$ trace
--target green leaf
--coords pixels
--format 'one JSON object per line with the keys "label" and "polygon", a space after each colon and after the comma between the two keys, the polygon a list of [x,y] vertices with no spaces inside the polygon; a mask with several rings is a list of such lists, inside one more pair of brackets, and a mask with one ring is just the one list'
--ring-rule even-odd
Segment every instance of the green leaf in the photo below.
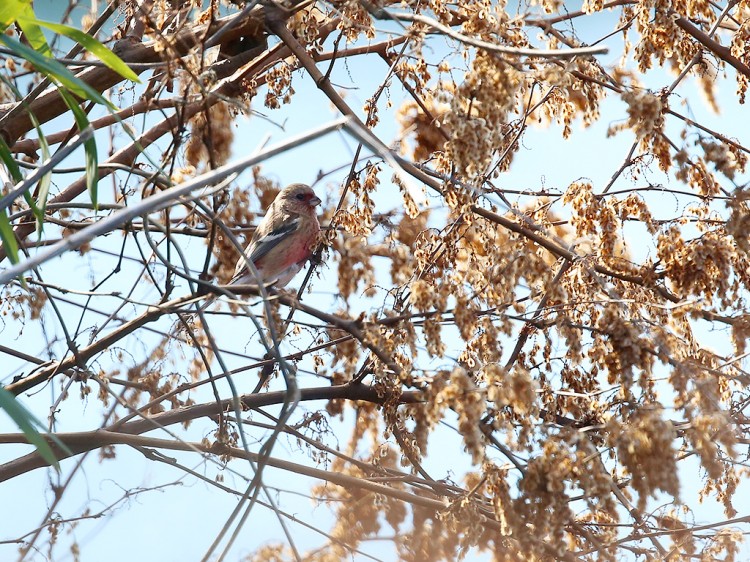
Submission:
{"label": "green leaf", "polygon": [[0,42],[20,57],[32,64],[35,68],[53,81],[58,86],[62,85],[78,96],[106,106],[114,112],[118,109],[100,93],[77,77],[64,66],[52,58],[45,56],[16,40],[0,33]]}
{"label": "green leaf", "polygon": [[[30,193],[25,191],[23,195],[37,221],[37,230],[40,235],[44,217],[44,207],[46,207],[46,199],[51,181],[51,173],[44,176],[40,181],[40,193],[46,186],[46,192],[43,201],[43,205],[41,209],[34,200]],[[0,136],[0,158],[6,166],[14,183],[19,183],[23,178],[20,169],[15,161],[9,148]],[[37,130],[41,147],[45,160],[49,158],[49,148],[40,126],[34,115],[29,112],[29,116]],[[18,100],[22,97],[12,82],[0,77],[0,80],[15,94]]]}
{"label": "green leaf", "polygon": [[[138,75],[131,69],[115,54],[96,39],[81,30],[62,24],[35,19],[33,23],[51,30],[59,34],[64,35],[80,44],[88,51],[96,56],[108,67],[122,76],[122,77],[135,82],[140,82]],[[21,19],[26,19],[26,17],[19,18],[19,23],[21,23]]]}
{"label": "green leaf", "polygon": [[6,252],[6,253],[12,264],[15,264],[19,262],[18,247],[14,232],[5,208],[0,211],[0,241],[1,239]]}
{"label": "green leaf", "polygon": [[47,42],[46,37],[33,16],[33,11],[29,10],[30,14],[33,17],[23,16],[18,18],[17,22],[29,43],[36,51],[46,56],[52,56],[52,52]]}
{"label": "green leaf", "polygon": [[17,183],[23,180],[23,176],[18,165],[12,156],[12,153],[2,137],[0,137],[0,157],[7,169],[13,182]]}
{"label": "green leaf", "polygon": [[[64,86],[79,97],[93,101],[106,106],[118,123],[122,124],[124,132],[135,142],[138,149],[142,150],[130,128],[125,126],[117,114],[118,108],[108,100],[100,93],[78,78],[65,67],[52,58],[43,56],[18,41],[0,33],[0,45],[4,45],[18,56],[25,59],[35,67],[37,71],[45,75],[59,87]],[[28,4],[23,0],[0,0],[0,26],[4,17],[10,21],[15,21],[16,15],[12,15],[13,11],[9,4]],[[143,152],[146,159],[158,169],[162,169],[160,165],[151,158],[148,153]],[[96,144],[92,141],[86,144],[88,150],[87,154],[94,154]],[[94,162],[87,161],[87,169],[92,172],[99,169]],[[89,182],[90,191],[95,195],[96,191]],[[119,59],[112,52],[112,57]],[[91,181],[91,173],[88,177]],[[110,59],[110,63],[115,59]]]}
{"label": "green leaf", "polygon": [[[98,180],[99,182],[97,148],[95,136],[93,136],[84,143],[86,170],[87,188],[95,211],[98,205]],[[86,114],[80,107],[75,99],[64,89],[60,89],[60,93],[63,99],[73,114],[79,131],[82,131],[91,126]]]}
{"label": "green leaf", "polygon": [[[45,461],[59,471],[60,470],[59,463],[52,449],[47,441],[34,426],[44,429],[44,425],[16,399],[14,395],[3,388],[0,388],[0,409],[5,410],[6,412],[24,434],[27,440],[36,447],[38,453]],[[72,454],[70,450],[58,439],[54,436],[50,436],[53,441],[64,451],[68,454]]]}
{"label": "green leaf", "polygon": [[[44,215],[45,211],[52,179],[52,172],[50,171],[42,176],[39,182],[36,202],[27,191],[23,194],[25,195],[37,222],[36,230],[39,237],[41,236],[44,224]],[[29,111],[29,116],[37,132],[40,148],[42,155],[42,162],[48,161],[51,155],[47,141],[40,124],[33,114]]]}
{"label": "green leaf", "polygon": [[30,45],[37,51],[47,56],[51,56],[52,54],[43,32],[39,26],[33,10],[32,4],[30,0],[3,0],[5,5],[0,9],[0,21],[3,31],[15,21],[19,25]]}
{"label": "green leaf", "polygon": [[[0,239],[12,264],[19,263],[18,247],[14,232],[5,208],[0,211]],[[2,138],[0,138],[0,158],[8,171],[11,179],[15,184],[23,180],[23,176],[8,147]]]}
{"label": "green leaf", "polygon": [[23,15],[27,9],[31,8],[31,0],[4,0],[0,5],[0,28],[4,31],[9,26],[16,21],[18,17]]}

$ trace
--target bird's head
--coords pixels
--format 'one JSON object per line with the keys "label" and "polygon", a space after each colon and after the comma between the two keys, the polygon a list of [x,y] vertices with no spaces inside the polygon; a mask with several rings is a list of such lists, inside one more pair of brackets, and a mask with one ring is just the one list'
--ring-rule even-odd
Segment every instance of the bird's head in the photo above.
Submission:
{"label": "bird's head", "polygon": [[277,197],[277,200],[281,202],[285,211],[293,213],[305,213],[314,212],[315,207],[321,203],[321,199],[317,197],[311,187],[305,184],[295,183],[284,188]]}

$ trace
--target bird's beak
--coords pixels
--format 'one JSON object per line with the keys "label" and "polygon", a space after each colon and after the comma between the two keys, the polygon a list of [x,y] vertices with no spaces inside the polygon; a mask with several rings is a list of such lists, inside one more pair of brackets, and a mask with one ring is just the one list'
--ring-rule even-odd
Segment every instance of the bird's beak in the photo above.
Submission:
{"label": "bird's beak", "polygon": [[321,199],[316,196],[313,196],[309,201],[309,205],[313,207],[314,207],[321,204],[322,203]]}

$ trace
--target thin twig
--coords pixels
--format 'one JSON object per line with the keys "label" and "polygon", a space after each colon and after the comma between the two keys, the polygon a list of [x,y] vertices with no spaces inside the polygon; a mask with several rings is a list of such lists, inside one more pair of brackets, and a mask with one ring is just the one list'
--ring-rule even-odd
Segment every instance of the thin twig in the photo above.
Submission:
{"label": "thin twig", "polygon": [[370,13],[378,19],[408,21],[426,25],[462,43],[476,47],[487,51],[509,55],[553,59],[565,59],[580,56],[588,56],[606,54],[610,51],[607,46],[599,46],[572,48],[566,50],[550,49],[539,49],[515,47],[510,47],[488,42],[459,33],[435,20],[424,15],[399,12],[388,12],[384,10],[374,10]]}

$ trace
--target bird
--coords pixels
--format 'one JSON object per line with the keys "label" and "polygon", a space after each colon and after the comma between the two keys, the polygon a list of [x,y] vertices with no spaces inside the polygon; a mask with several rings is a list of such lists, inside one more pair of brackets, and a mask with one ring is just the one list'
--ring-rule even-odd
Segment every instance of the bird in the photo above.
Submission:
{"label": "bird", "polygon": [[[286,286],[312,256],[320,229],[315,209],[321,202],[310,186],[300,183],[292,183],[279,192],[256,228],[249,242],[237,262],[233,276],[227,285],[260,286],[282,288]],[[217,299],[215,294],[204,295],[204,300],[198,307],[198,312],[205,310]],[[252,263],[253,269],[248,268],[248,262]]]}
{"label": "bird", "polygon": [[[310,186],[302,183],[292,183],[279,192],[256,229],[237,264],[230,285],[272,285],[277,288],[284,288],[302,268],[311,257],[316,244],[320,227],[316,213],[316,208],[321,202]],[[248,267],[248,262],[253,264],[255,271]]]}

